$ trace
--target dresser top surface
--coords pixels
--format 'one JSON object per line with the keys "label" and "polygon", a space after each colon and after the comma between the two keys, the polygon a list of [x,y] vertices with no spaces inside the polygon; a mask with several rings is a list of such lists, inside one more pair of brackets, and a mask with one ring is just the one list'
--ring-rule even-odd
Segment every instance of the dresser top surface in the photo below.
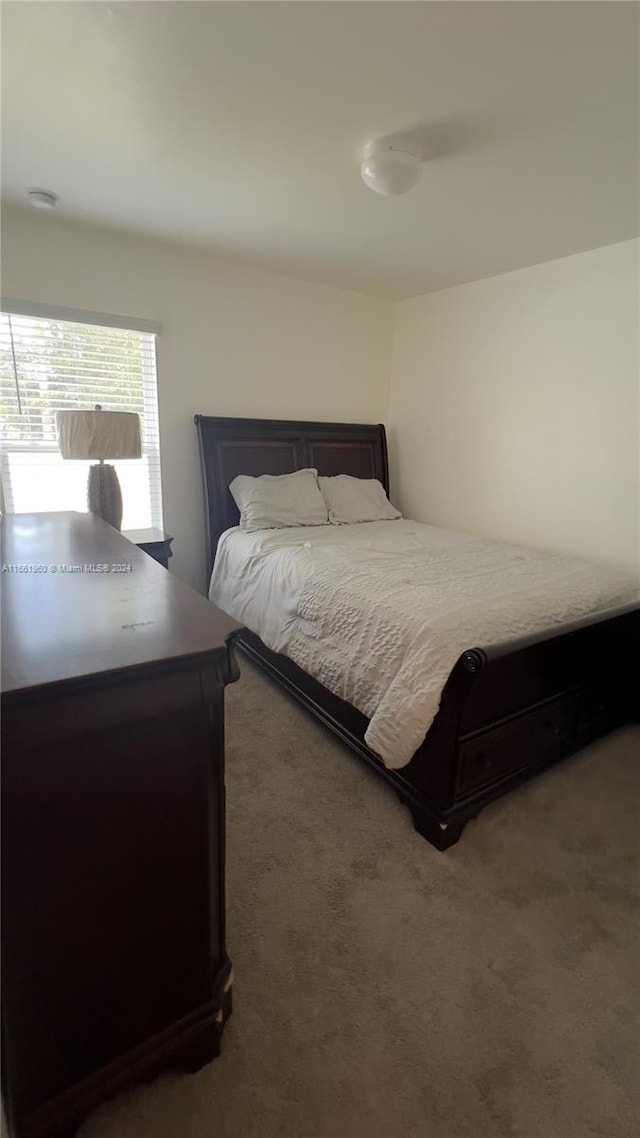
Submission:
{"label": "dresser top surface", "polygon": [[226,639],[240,626],[106,523],[92,514],[61,513],[11,515],[3,518],[0,585],[2,593],[2,692],[9,693],[122,669],[225,649]]}

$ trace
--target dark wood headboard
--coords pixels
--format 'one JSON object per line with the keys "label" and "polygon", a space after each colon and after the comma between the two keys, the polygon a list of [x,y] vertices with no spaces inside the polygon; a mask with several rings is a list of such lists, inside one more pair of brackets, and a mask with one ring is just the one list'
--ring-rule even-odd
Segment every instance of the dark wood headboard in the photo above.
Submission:
{"label": "dark wood headboard", "polygon": [[388,466],[385,429],[382,424],[353,424],[196,416],[195,421],[198,433],[204,485],[207,532],[207,581],[211,572],[219,538],[226,529],[238,524],[239,514],[228,487],[236,475],[286,474],[302,468],[313,467],[323,476],[346,474],[358,477],[378,479],[389,493]]}

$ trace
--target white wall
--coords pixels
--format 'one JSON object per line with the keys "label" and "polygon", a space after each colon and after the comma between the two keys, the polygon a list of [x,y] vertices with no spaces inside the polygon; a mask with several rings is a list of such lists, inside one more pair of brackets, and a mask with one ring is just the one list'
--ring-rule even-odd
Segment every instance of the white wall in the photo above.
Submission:
{"label": "white wall", "polygon": [[10,298],[162,321],[157,353],[160,431],[165,529],[174,536],[172,570],[201,589],[204,585],[204,514],[194,413],[356,421],[383,421],[386,416],[391,352],[393,306],[388,301],[241,266],[168,245],[63,223],[59,218],[30,211],[3,211],[2,293]]}
{"label": "white wall", "polygon": [[393,494],[407,515],[438,524],[637,566],[639,509],[638,242],[628,242],[406,301],[395,306],[383,300],[249,268],[168,245],[63,223],[59,218],[23,210],[3,212],[2,292],[13,298],[159,320],[158,377],[165,527],[175,536],[172,569],[199,587],[204,587],[204,515],[193,413],[339,420],[388,421]]}
{"label": "white wall", "polygon": [[398,303],[396,311],[389,423],[394,486],[400,506],[408,515],[437,524],[610,561],[635,570],[638,566],[639,512],[638,242],[631,241]]}

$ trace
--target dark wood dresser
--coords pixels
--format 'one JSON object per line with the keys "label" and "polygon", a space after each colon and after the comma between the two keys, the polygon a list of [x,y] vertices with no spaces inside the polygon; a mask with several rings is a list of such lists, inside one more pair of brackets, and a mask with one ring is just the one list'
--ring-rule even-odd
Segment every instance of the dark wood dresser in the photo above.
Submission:
{"label": "dark wood dresser", "polygon": [[219,1053],[221,1031],[231,1006],[231,966],[225,950],[224,901],[224,686],[237,677],[231,646],[236,624],[93,514],[58,513],[11,516],[3,521],[2,570],[2,981],[3,1085],[10,1132],[20,1138],[49,1138],[72,1134],[84,1114],[127,1082],[153,1076],[166,1068],[193,1070]]}

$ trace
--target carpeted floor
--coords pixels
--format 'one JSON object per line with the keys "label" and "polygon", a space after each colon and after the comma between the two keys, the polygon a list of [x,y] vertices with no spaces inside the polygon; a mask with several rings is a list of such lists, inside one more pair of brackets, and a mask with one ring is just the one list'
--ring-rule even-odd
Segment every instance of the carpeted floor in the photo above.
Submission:
{"label": "carpeted floor", "polygon": [[484,811],[449,852],[439,854],[414,832],[408,814],[387,787],[241,658],[242,680],[227,691],[228,947],[236,970],[235,1007],[218,1060],[190,1076],[170,1075],[107,1103],[82,1126],[81,1138],[633,1138],[640,1132],[640,996],[639,881],[640,727],[626,728]]}

